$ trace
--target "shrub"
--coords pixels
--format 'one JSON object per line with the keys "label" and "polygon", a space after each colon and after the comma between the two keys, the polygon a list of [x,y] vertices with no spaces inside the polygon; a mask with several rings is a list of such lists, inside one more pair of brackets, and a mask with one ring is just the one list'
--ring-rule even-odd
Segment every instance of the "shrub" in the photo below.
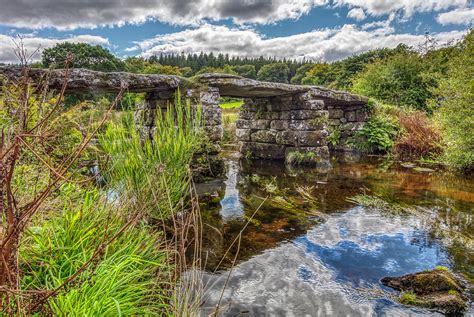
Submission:
{"label": "shrub", "polygon": [[397,139],[393,150],[396,155],[403,159],[411,159],[415,158],[428,157],[442,152],[441,143],[441,137],[437,129],[434,128],[425,114],[421,112],[407,112],[399,114],[399,121],[402,128],[402,132],[399,138]]}
{"label": "shrub", "polygon": [[387,59],[378,60],[372,64],[368,64],[363,72],[362,72],[353,80],[353,91],[388,103],[400,106],[408,106],[420,110],[431,112],[431,109],[427,105],[427,101],[432,95],[430,88],[435,84],[425,74],[425,66],[421,58],[417,53],[408,51],[403,51]]}
{"label": "shrub", "polygon": [[467,173],[474,171],[474,75],[474,62],[472,56],[474,56],[474,31],[471,31],[460,45],[461,53],[456,57],[451,59],[447,76],[443,77],[438,87],[435,91],[438,97],[432,102],[439,105],[439,110],[435,117],[440,126],[445,144],[445,148],[443,159],[450,168]]}
{"label": "shrub", "polygon": [[260,68],[257,75],[257,79],[263,81],[277,82],[284,83],[288,83],[289,70],[288,66],[284,63],[274,63],[268,64]]}
{"label": "shrub", "polygon": [[395,118],[376,115],[373,115],[361,130],[357,131],[355,135],[348,141],[363,153],[385,153],[391,150],[394,144],[394,141],[399,131],[399,127]]}

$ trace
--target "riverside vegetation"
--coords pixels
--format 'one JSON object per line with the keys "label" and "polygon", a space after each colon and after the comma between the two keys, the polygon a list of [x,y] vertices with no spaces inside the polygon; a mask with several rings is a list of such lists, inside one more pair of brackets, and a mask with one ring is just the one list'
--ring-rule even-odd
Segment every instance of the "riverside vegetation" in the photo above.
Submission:
{"label": "riverside vegetation", "polygon": [[[189,240],[196,239],[198,218],[190,189],[191,173],[189,167],[194,153],[203,140],[198,124],[200,111],[191,112],[190,105],[178,100],[158,122],[153,140],[142,140],[135,124],[131,110],[111,111],[116,108],[127,109],[127,104],[121,104],[124,87],[113,102],[92,103],[84,102],[64,108],[64,95],[68,74],[68,60],[66,64],[64,85],[58,96],[48,91],[48,82],[34,83],[29,79],[26,59],[22,58],[23,76],[19,82],[3,81],[0,102],[1,141],[0,145],[1,171],[2,225],[1,229],[2,257],[0,295],[2,310],[9,315],[62,315],[66,313],[78,316],[119,315],[188,315],[195,305],[191,299],[185,297],[186,287],[177,283],[182,271],[199,263],[187,263],[184,256]],[[100,165],[100,174],[89,166]]]}

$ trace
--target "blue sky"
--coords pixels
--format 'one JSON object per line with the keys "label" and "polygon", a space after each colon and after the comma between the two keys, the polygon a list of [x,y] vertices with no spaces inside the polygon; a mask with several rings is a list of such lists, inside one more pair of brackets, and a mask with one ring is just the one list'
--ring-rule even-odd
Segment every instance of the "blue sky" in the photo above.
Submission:
{"label": "blue sky", "polygon": [[[474,9],[471,0],[400,0],[396,1],[378,0],[219,0],[140,0],[136,1],[118,0],[83,0],[69,1],[47,0],[27,0],[19,1],[4,0],[0,14],[0,62],[14,62],[13,42],[20,34],[27,49],[31,52],[53,46],[60,41],[83,42],[102,45],[120,57],[139,55],[147,57],[153,54],[210,51],[228,53],[232,55],[300,58],[331,61],[374,48],[395,46],[400,43],[416,46],[421,42],[427,31],[441,44],[453,39],[459,39],[474,20]],[[32,58],[39,58],[39,53]]]}

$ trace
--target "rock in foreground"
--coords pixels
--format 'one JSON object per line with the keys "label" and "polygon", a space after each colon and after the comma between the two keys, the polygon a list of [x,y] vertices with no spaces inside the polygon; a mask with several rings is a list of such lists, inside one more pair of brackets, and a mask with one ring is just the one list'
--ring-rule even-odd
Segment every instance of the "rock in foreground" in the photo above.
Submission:
{"label": "rock in foreground", "polygon": [[449,314],[463,312],[467,307],[467,301],[464,294],[465,288],[462,282],[458,279],[444,267],[439,267],[431,271],[426,271],[407,275],[399,277],[385,277],[381,279],[382,284],[392,288],[401,292],[399,300],[402,304],[425,307]]}

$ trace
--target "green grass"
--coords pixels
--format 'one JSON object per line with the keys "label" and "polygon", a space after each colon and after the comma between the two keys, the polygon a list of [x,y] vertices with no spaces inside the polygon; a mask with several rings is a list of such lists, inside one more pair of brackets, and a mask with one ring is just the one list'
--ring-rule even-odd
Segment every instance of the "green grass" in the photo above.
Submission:
{"label": "green grass", "polygon": [[188,192],[191,174],[190,169],[191,161],[195,152],[199,151],[207,139],[200,128],[200,120],[201,112],[192,113],[189,103],[183,105],[179,100],[175,105],[171,106],[163,117],[159,111],[156,121],[156,128],[152,134],[153,140],[141,138],[140,132],[135,122],[131,111],[123,116],[122,122],[109,124],[105,133],[99,137],[99,142],[109,159],[107,176],[108,181],[124,200],[134,199],[139,202],[150,217],[161,220],[168,217],[181,207],[183,199]]}
{"label": "green grass", "polygon": [[243,101],[241,99],[240,101],[226,102],[221,103],[220,106],[223,109],[232,109],[241,107],[243,105]]}
{"label": "green grass", "polygon": [[[152,233],[144,224],[138,224],[128,228],[114,241],[103,250],[90,266],[55,296],[48,299],[48,305],[52,315],[93,316],[148,315],[169,311],[167,296],[159,287],[163,285],[157,282],[158,272],[170,269],[166,263],[166,257],[160,234]],[[60,197],[65,202],[63,210],[50,216],[45,220],[40,220],[27,231],[20,254],[20,262],[23,269],[22,288],[30,290],[56,289],[89,260],[100,245],[114,236],[127,221],[126,216],[127,209],[118,208],[102,201],[97,190],[84,190],[72,185],[64,185],[60,191]]]}
{"label": "green grass", "polygon": [[[71,283],[67,283],[56,296],[49,298],[41,313],[56,315],[87,316],[121,316],[166,315],[181,309],[172,303],[180,300],[175,298],[176,274],[173,259],[175,250],[165,245],[165,233],[155,225],[156,220],[166,220],[185,208],[191,178],[190,165],[194,152],[199,151],[206,139],[201,128],[201,111],[191,111],[191,105],[178,102],[169,109],[166,115],[157,117],[157,127],[153,134],[153,141],[141,138],[140,132],[131,112],[124,112],[120,119],[109,123],[99,136],[99,144],[104,156],[101,172],[105,181],[104,190],[89,185],[84,187],[69,183],[60,188],[53,203],[35,218],[33,224],[27,231],[22,240],[19,262],[22,274],[21,286],[23,290],[41,292],[59,287],[85,265],[94,256],[93,260]],[[139,215],[138,221],[129,226],[122,233],[121,229],[134,215]],[[114,191],[117,197],[112,201],[105,191]],[[23,180],[24,191],[35,189]],[[118,232],[121,232],[113,242],[104,246]],[[32,169],[24,169],[27,174]]]}

